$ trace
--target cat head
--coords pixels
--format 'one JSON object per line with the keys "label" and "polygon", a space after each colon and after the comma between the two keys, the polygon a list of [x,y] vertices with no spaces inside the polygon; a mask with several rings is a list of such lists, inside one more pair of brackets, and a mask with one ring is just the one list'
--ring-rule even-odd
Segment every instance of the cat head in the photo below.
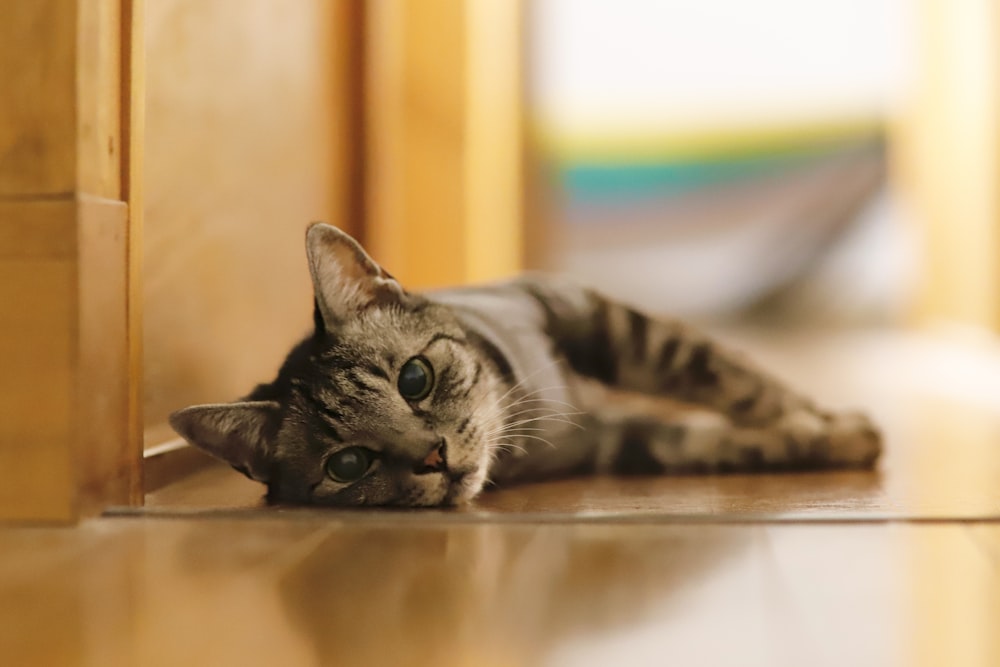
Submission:
{"label": "cat head", "polygon": [[490,455],[483,442],[489,432],[501,425],[497,397],[500,382],[450,310],[403,289],[397,281],[374,262],[354,239],[332,226],[317,223],[308,228],[306,245],[315,298],[315,332],[291,351],[273,383],[258,386],[246,399],[232,403],[191,406],[170,415],[171,426],[188,441],[266,485],[270,502],[346,506],[371,505],[425,506],[457,503],[476,495],[485,481]]}

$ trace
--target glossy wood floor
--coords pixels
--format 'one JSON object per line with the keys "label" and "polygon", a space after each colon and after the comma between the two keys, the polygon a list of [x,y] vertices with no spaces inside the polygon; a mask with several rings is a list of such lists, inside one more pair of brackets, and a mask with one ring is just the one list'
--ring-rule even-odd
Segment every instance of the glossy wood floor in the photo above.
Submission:
{"label": "glossy wood floor", "polygon": [[0,665],[836,665],[997,667],[1000,658],[1000,355],[970,343],[954,348],[922,340],[841,337],[829,346],[815,338],[802,349],[786,339],[778,349],[747,335],[751,345],[785,376],[836,405],[869,405],[889,432],[886,457],[877,473],[574,480],[491,492],[467,510],[430,512],[332,512],[262,508],[259,488],[227,468],[215,466],[151,494],[143,512],[120,510],[75,528],[0,528]]}
{"label": "glossy wood floor", "polygon": [[996,524],[934,525],[828,524],[770,525],[676,525],[410,522],[404,517],[346,522],[318,517],[268,517],[206,520],[104,519],[74,530],[10,529],[0,532],[0,644],[6,665],[762,665],[875,665],[994,667],[1000,662],[1000,528]]}

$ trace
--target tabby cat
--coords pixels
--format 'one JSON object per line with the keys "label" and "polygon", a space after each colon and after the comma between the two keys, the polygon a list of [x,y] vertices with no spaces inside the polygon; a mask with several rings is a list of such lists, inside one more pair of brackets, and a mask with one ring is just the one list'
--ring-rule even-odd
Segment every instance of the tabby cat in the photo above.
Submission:
{"label": "tabby cat", "polygon": [[[497,285],[412,294],[370,258],[354,239],[334,227],[319,223],[307,229],[307,253],[314,289],[314,332],[291,351],[273,382],[257,386],[245,399],[231,403],[192,406],[171,414],[171,424],[185,439],[267,486],[269,502],[342,506],[430,506],[459,504],[476,496],[487,485],[594,473],[635,474],[816,469],[873,466],[881,450],[880,436],[867,418],[855,413],[829,413],[680,322],[652,318],[590,290],[550,278],[528,277]],[[594,388],[603,387],[671,399],[671,408],[638,410],[612,402]]]}

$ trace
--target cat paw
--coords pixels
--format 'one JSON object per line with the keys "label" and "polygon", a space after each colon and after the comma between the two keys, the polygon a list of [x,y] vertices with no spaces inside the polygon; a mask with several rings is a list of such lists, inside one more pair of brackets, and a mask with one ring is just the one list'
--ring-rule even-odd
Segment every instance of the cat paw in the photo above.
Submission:
{"label": "cat paw", "polygon": [[866,415],[856,412],[834,414],[828,423],[830,450],[829,454],[831,463],[849,467],[872,468],[882,452],[882,436],[879,430]]}

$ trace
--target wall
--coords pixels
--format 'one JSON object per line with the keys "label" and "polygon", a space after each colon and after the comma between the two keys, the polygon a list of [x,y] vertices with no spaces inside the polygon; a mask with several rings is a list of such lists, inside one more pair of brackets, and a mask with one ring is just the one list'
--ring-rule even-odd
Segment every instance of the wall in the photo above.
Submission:
{"label": "wall", "polygon": [[144,272],[144,401],[147,448],[174,437],[164,423],[168,412],[192,403],[230,401],[248,392],[258,382],[271,379],[287,349],[311,327],[311,293],[303,246],[304,231],[309,221],[323,220],[357,233],[358,222],[349,218],[351,179],[347,158],[352,150],[350,90],[354,80],[348,66],[358,17],[352,3],[317,0],[287,2],[280,0],[159,0],[148,5],[146,20],[147,66],[146,86]]}

